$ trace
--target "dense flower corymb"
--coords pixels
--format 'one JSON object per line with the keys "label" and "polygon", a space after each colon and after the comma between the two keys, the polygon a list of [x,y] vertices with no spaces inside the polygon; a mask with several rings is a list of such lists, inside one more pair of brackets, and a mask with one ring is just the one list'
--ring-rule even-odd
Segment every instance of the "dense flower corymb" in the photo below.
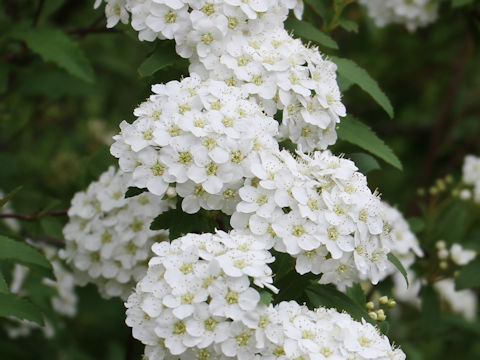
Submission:
{"label": "dense flower corymb", "polygon": [[170,242],[157,243],[152,247],[156,255],[150,260],[147,274],[137,285],[136,290],[127,301],[127,325],[132,327],[133,336],[146,345],[145,354],[149,360],[169,358],[189,359],[193,357],[204,359],[219,358],[224,359],[234,357],[244,360],[254,359],[259,357],[289,359],[316,359],[320,356],[341,359],[347,358],[364,359],[405,359],[404,353],[398,349],[393,349],[386,337],[380,335],[377,329],[365,322],[355,322],[349,315],[321,308],[313,312],[295,302],[283,302],[275,306],[262,304],[258,291],[251,286],[270,286],[272,279],[268,264],[274,260],[266,250],[266,245],[262,240],[250,235],[245,235],[235,232],[197,235],[190,234]]}
{"label": "dense flower corymb", "polygon": [[156,215],[167,210],[170,206],[169,202],[149,193],[125,199],[125,193],[131,184],[131,176],[117,171],[112,167],[101,175],[99,180],[90,184],[86,192],[78,192],[72,200],[72,205],[68,212],[69,222],[63,230],[67,247],[60,255],[71,265],[80,284],[91,282],[97,285],[101,296],[108,297],[119,296],[123,298],[127,297],[137,280],[143,276],[146,269],[146,263],[151,255],[150,247],[154,242],[167,237],[167,233],[163,231],[153,231],[149,229],[150,224]]}

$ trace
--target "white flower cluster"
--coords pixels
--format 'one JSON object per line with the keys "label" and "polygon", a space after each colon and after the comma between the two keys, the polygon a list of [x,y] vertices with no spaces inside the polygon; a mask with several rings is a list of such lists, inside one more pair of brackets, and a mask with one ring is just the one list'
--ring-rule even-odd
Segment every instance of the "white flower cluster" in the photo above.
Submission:
{"label": "white flower cluster", "polygon": [[452,244],[451,248],[447,250],[446,243],[441,240],[436,243],[437,253],[438,258],[443,261],[451,260],[455,265],[462,266],[466,265],[475,258],[477,254],[475,250],[464,249],[462,245],[458,243]]}
{"label": "white flower cluster", "polygon": [[462,315],[466,320],[473,321],[475,320],[477,312],[477,297],[474,291],[469,289],[459,290],[455,290],[455,280],[451,278],[447,278],[439,281],[434,284],[434,289],[438,292],[440,299],[448,305],[452,312]]}
{"label": "white flower cluster", "polygon": [[473,198],[468,189],[467,191],[468,196],[462,196],[468,198],[472,197],[475,202],[480,204],[480,157],[472,155],[467,155],[464,160],[464,163],[462,171],[463,173],[463,183],[473,186]]}
{"label": "white flower cluster", "polygon": [[[77,309],[77,296],[75,292],[75,288],[74,275],[68,270],[64,266],[58,257],[57,249],[45,244],[41,244],[31,243],[31,245],[36,247],[43,252],[52,265],[55,280],[47,278],[41,279],[44,284],[55,289],[56,294],[50,298],[51,304],[54,311],[63,316],[70,317],[75,316]],[[42,329],[38,324],[25,320],[19,320],[12,318],[12,324],[7,324],[5,328],[10,338],[16,338],[22,336],[28,336],[33,329],[41,328],[46,338],[52,337],[55,333],[53,325],[45,317],[45,325]],[[30,272],[30,268],[16,263],[12,272],[12,279],[9,290],[13,293],[22,295],[25,291],[25,282]]]}
{"label": "white flower cluster", "polygon": [[132,327],[133,336],[146,345],[145,355],[148,360],[197,358],[203,360],[236,358],[243,360],[260,358],[275,359],[322,359],[328,357],[334,359],[405,359],[404,353],[398,349],[393,349],[386,337],[380,335],[377,329],[365,322],[356,322],[348,315],[325,309],[311,311],[295,302],[283,302],[276,306],[261,304],[259,293],[251,285],[270,286],[272,280],[271,271],[267,264],[274,260],[266,249],[266,245],[250,236],[234,232],[228,234],[224,233],[196,235],[190,234],[173,241],[154,244],[153,250],[157,256],[150,260],[147,274],[137,285],[136,290],[127,301],[127,324]]}
{"label": "white flower cluster", "polygon": [[380,215],[384,221],[383,231],[380,237],[382,245],[387,248],[398,258],[406,270],[409,283],[408,287],[403,275],[400,273],[392,263],[388,263],[388,267],[383,274],[382,279],[391,275],[394,284],[393,291],[395,299],[420,306],[419,292],[420,292],[422,283],[413,270],[410,268],[415,261],[417,257],[423,257],[423,252],[420,247],[417,239],[411,230],[408,223],[399,210],[382,201],[381,205]]}
{"label": "white flower cluster", "polygon": [[265,115],[254,101],[246,100],[243,91],[239,88],[213,80],[202,82],[198,76],[193,75],[180,81],[172,81],[164,85],[153,85],[154,95],[133,112],[138,118],[132,125],[122,121],[121,131],[111,149],[112,154],[119,158],[120,168],[125,172],[132,172],[134,185],[141,188],[146,187],[151,193],[162,196],[170,183],[176,183],[176,191],[184,198],[182,207],[185,212],[194,213],[201,207],[210,210],[221,210],[230,215],[238,201],[237,189],[242,185],[244,177],[250,176],[249,168],[258,161],[260,152],[274,153],[278,151],[278,144],[274,137],[278,130],[278,123]]}
{"label": "white flower cluster", "polygon": [[[109,28],[119,21],[128,22],[130,12],[132,27],[139,32],[139,40],[174,39],[176,43],[176,50],[179,55],[190,60],[190,72],[199,74],[203,80],[216,79],[240,87],[259,102],[267,113],[272,116],[282,110],[281,138],[288,138],[302,146],[304,151],[311,151],[317,148],[323,149],[337,141],[335,126],[346,113],[336,79],[336,65],[322,57],[316,48],[305,47],[299,39],[293,39],[284,28],[283,24],[291,8],[299,18],[303,10],[303,2],[296,0],[210,0],[108,0],[105,9]],[[97,6],[102,2],[97,0]]]}
{"label": "white flower cluster", "polygon": [[136,282],[145,275],[147,261],[151,256],[150,246],[156,241],[160,241],[168,236],[166,231],[153,231],[148,228],[154,217],[170,208],[170,202],[148,193],[125,199],[125,194],[129,186],[132,186],[130,175],[121,173],[112,167],[100,176],[99,180],[90,184],[86,192],[80,192],[75,195],[68,213],[69,221],[63,230],[66,246],[60,255],[70,264],[75,272],[76,280],[83,285],[89,282],[96,284],[102,296],[107,297],[120,296],[125,299],[131,292]]}
{"label": "white flower cluster", "polygon": [[432,0],[359,0],[359,2],[367,7],[368,14],[374,21],[377,26],[383,27],[391,23],[395,23],[404,24],[409,31],[414,31],[419,27],[423,27],[435,21],[438,14],[438,4]]}
{"label": "white flower cluster", "polygon": [[[384,225],[382,234],[379,236],[383,247],[388,248],[401,262],[405,269],[408,269],[415,261],[416,257],[423,257],[423,252],[419,245],[419,242],[411,230],[409,225],[399,210],[382,201],[380,215],[382,217]],[[397,274],[398,271],[393,264],[389,263],[388,270],[384,273],[384,277]]]}
{"label": "white flower cluster", "polygon": [[376,284],[387,268],[387,256],[388,248],[383,247],[380,239],[383,229],[383,223],[380,213],[380,201],[377,195],[372,193],[367,185],[366,177],[359,172],[352,161],[334,156],[328,151],[314,153],[310,156],[298,153],[297,159],[285,150],[278,154],[262,154],[260,162],[251,167],[255,177],[246,180],[245,184],[239,191],[241,201],[231,219],[231,224],[235,229],[247,231],[264,238],[278,251],[287,253],[296,258],[296,271],[302,274],[308,273],[323,274],[320,283],[333,283],[341,288],[363,278],[369,279]]}

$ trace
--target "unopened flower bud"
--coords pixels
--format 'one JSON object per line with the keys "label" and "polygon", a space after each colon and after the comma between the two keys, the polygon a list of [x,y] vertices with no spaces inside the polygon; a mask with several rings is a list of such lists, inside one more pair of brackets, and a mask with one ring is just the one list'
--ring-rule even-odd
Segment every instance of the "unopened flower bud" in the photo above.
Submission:
{"label": "unopened flower bud", "polygon": [[438,251],[438,257],[443,260],[447,259],[449,256],[449,251],[446,249],[442,249]]}
{"label": "unopened flower bud", "polygon": [[447,248],[446,247],[446,245],[445,241],[441,240],[440,240],[436,242],[436,248],[440,250],[443,249]]}
{"label": "unopened flower bud", "polygon": [[371,301],[370,301],[366,303],[366,307],[369,311],[370,310],[374,309],[374,303]]}
{"label": "unopened flower bud", "polygon": [[377,317],[377,313],[372,311],[373,312],[369,312],[368,314],[373,320],[377,320],[378,316]]}
{"label": "unopened flower bud", "polygon": [[396,304],[397,304],[395,300],[391,299],[388,301],[388,306],[392,308],[396,306]]}
{"label": "unopened flower bud", "polygon": [[445,261],[441,261],[439,264],[440,269],[444,270],[448,268],[448,263]]}
{"label": "unopened flower bud", "polygon": [[386,320],[386,316],[383,310],[381,309],[380,309],[376,311],[377,316],[377,320],[379,321],[383,321]]}
{"label": "unopened flower bud", "polygon": [[470,200],[472,196],[471,191],[467,189],[464,189],[460,191],[459,195],[460,199],[465,200]]}
{"label": "unopened flower bud", "polygon": [[383,296],[379,298],[379,303],[383,305],[387,304],[389,300],[387,296]]}

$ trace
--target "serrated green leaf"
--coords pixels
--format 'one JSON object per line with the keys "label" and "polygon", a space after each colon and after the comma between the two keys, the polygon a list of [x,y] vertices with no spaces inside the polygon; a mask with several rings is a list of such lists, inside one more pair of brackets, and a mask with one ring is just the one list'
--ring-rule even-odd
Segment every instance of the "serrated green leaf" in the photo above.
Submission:
{"label": "serrated green leaf", "polygon": [[400,271],[406,281],[407,287],[409,286],[409,282],[407,273],[403,265],[400,261],[394,254],[390,252],[387,255],[388,260]]}
{"label": "serrated green leaf", "polygon": [[338,68],[338,73],[356,84],[371,96],[387,113],[392,119],[394,115],[393,107],[387,96],[381,89],[376,81],[370,76],[366,70],[357,65],[354,61],[337,57],[331,57],[331,60],[337,64]]}
{"label": "serrated green leaf", "polygon": [[454,8],[468,5],[474,2],[472,1],[474,0],[452,0],[452,8]]}
{"label": "serrated green leaf", "polygon": [[289,18],[285,23],[285,27],[290,30],[293,30],[294,34],[303,38],[314,42],[325,47],[333,49],[338,49],[338,44],[329,36],[314,26],[310,23],[293,18]]}
{"label": "serrated green leaf", "polygon": [[341,121],[337,129],[338,138],[356,145],[378,157],[395,167],[402,170],[402,165],[399,159],[393,152],[375,133],[371,128],[354,117],[349,116]]}
{"label": "serrated green leaf", "polygon": [[3,274],[0,273],[0,293],[9,293],[9,289],[8,284],[7,284],[3,275]]}
{"label": "serrated green leaf", "polygon": [[374,170],[376,170],[381,169],[380,165],[376,159],[370,155],[369,154],[361,153],[353,153],[348,155],[348,156],[351,160],[355,162],[355,164],[358,168],[363,174],[366,174]]}
{"label": "serrated green leaf", "polygon": [[73,75],[78,77],[83,80],[91,83],[94,79],[94,73],[89,61],[81,49],[76,41],[75,41],[66,34],[58,29],[48,28],[23,28],[14,30],[10,35],[16,39],[24,41],[31,50],[41,56],[44,60],[53,62]]}
{"label": "serrated green leaf", "polygon": [[468,289],[476,287],[480,287],[480,259],[477,258],[466,265],[462,267],[456,279],[456,290]]}
{"label": "serrated green leaf", "polygon": [[324,306],[328,308],[335,308],[339,311],[345,311],[351,315],[355,319],[359,321],[363,318],[368,322],[374,325],[376,324],[370,317],[365,309],[346,295],[334,288],[328,285],[312,284],[306,289],[306,293],[311,303],[315,307]]}
{"label": "serrated green leaf", "polygon": [[0,199],[0,209],[9,201],[11,200],[22,187],[21,185],[13,190],[6,196],[2,199]]}
{"label": "serrated green leaf", "polygon": [[179,58],[176,54],[174,46],[170,43],[166,43],[159,47],[142,62],[138,69],[138,73],[143,77],[151,76],[156,72],[164,68],[169,65],[173,64]]}
{"label": "serrated green leaf", "polygon": [[128,198],[136,196],[148,191],[148,189],[146,188],[128,187],[128,188],[125,194],[125,198]]}
{"label": "serrated green leaf", "polygon": [[34,265],[42,267],[46,269],[52,269],[51,265],[41,252],[24,242],[19,242],[4,236],[0,236],[0,259],[4,260],[8,260],[21,263],[27,265]]}
{"label": "serrated green leaf", "polygon": [[27,300],[18,296],[18,295],[9,293],[11,294],[0,294],[0,316],[3,317],[13,316],[23,320],[27,320],[32,321],[40,325],[44,325],[43,317],[40,311],[31,303]]}

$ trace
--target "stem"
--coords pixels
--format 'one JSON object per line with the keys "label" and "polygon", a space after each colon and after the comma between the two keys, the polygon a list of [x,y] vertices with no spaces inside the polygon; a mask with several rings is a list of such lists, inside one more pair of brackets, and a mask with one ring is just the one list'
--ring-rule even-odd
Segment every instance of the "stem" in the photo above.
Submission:
{"label": "stem", "polygon": [[29,221],[33,221],[38,219],[42,217],[51,216],[55,217],[56,216],[63,216],[67,215],[68,210],[63,210],[44,212],[40,210],[32,213],[23,214],[17,213],[6,213],[0,214],[0,218],[13,218],[21,220]]}
{"label": "stem", "polygon": [[39,3],[36,10],[33,22],[33,27],[36,27],[40,18],[41,12],[42,12],[45,1],[46,0],[39,0]]}
{"label": "stem", "polygon": [[342,14],[345,8],[350,4],[354,3],[357,0],[334,0],[334,7],[335,11],[334,16],[329,24],[325,23],[324,30],[327,34],[328,33],[332,32],[335,28],[339,26],[339,21]]}

